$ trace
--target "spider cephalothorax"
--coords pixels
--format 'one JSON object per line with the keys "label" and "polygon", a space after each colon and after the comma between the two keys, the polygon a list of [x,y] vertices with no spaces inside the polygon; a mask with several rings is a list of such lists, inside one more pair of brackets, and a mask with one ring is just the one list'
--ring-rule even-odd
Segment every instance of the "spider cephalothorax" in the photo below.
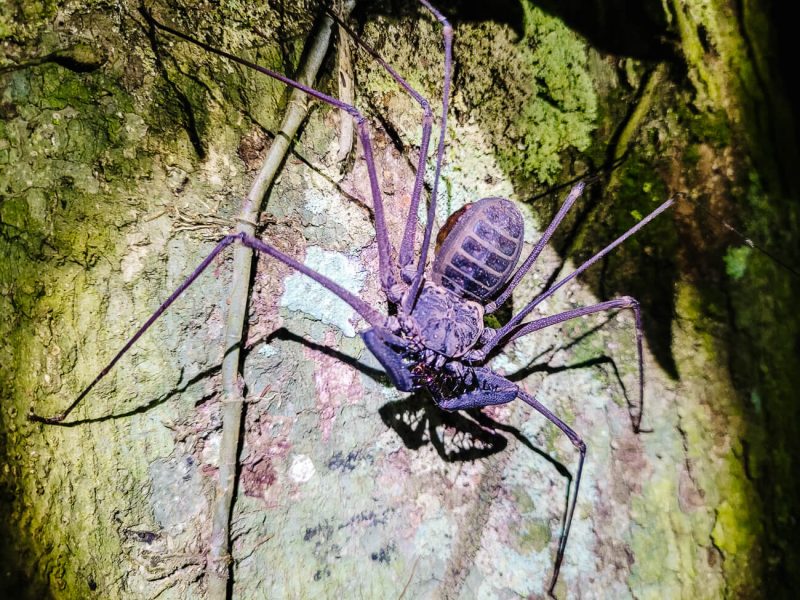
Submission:
{"label": "spider cephalothorax", "polygon": [[[495,295],[509,279],[521,253],[524,229],[522,215],[511,201],[500,198],[486,198],[462,208],[451,216],[439,232],[431,278],[423,282],[414,298],[404,298],[398,308],[399,316],[383,331],[369,330],[363,334],[366,344],[382,364],[395,386],[404,391],[427,389],[439,406],[446,406],[475,391],[482,380],[468,363],[473,362],[472,349],[487,337],[483,322],[485,302]],[[415,293],[412,286],[406,293]]]}
{"label": "spider cephalothorax", "polygon": [[[441,126],[433,182],[422,245],[416,246],[417,214],[421,199],[433,121],[431,105],[327,7],[329,14],[365,48],[410,97],[416,99],[423,111],[422,130],[414,189],[396,261],[384,214],[384,208],[367,119],[353,106],[272,71],[218,49],[157,21],[145,8],[141,11],[154,30],[161,30],[262,73],[354,117],[368,173],[378,249],[378,270],[383,293],[395,310],[394,316],[387,316],[335,282],[252,235],[251,230],[243,229],[226,237],[156,311],[64,412],[50,419],[31,414],[31,419],[47,423],[60,423],[166,309],[186,290],[227,246],[238,242],[301,272],[349,304],[370,326],[361,335],[366,345],[382,365],[392,383],[401,391],[427,390],[440,408],[447,410],[478,408],[522,400],[561,430],[580,453],[572,494],[564,521],[549,590],[554,590],[563,557],[579,490],[586,446],[578,434],[525,390],[485,366],[487,357],[513,340],[565,321],[608,310],[630,309],[634,312],[639,371],[639,397],[644,393],[640,307],[632,297],[622,297],[523,323],[534,308],[672,205],[670,199],[582,265],[527,303],[504,325],[496,331],[483,326],[484,315],[493,313],[506,301],[534,263],[561,221],[585,188],[583,183],[576,184],[559,211],[515,272],[523,244],[523,220],[519,210],[508,199],[484,198],[454,213],[438,234],[436,253],[430,272],[426,274],[427,256],[433,232],[439,178],[443,159],[452,66],[453,30],[446,18],[425,0],[419,2],[442,24],[445,52]],[[634,418],[637,428],[641,413]]]}

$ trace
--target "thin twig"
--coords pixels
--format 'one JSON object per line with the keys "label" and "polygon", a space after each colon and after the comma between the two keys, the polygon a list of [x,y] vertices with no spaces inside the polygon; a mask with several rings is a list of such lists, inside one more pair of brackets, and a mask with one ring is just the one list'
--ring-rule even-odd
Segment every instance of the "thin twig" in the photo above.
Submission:
{"label": "thin twig", "polygon": [[[252,249],[237,244],[234,255],[233,276],[225,334],[225,355],[222,367],[223,391],[223,405],[222,409],[223,429],[220,447],[219,469],[207,569],[208,577],[208,599],[222,600],[227,598],[231,568],[230,545],[230,523],[240,442],[241,421],[244,404],[239,379],[240,353],[252,265]],[[255,228],[264,198],[288,152],[290,143],[307,114],[307,98],[303,92],[294,89],[290,97],[279,134],[275,137],[262,167],[242,205],[239,215],[237,233],[255,234]],[[329,47],[333,22],[329,16],[325,15],[310,48],[305,62],[297,76],[298,81],[310,86],[313,82]],[[348,13],[356,1],[350,0],[344,8]]]}
{"label": "thin twig", "polygon": [[[355,97],[354,90],[354,73],[351,48],[346,32],[342,25],[338,25],[338,86],[340,100],[348,104],[354,104]],[[355,137],[354,126],[354,120],[347,115],[340,113],[339,141],[336,159],[338,163],[344,163],[352,151]],[[337,8],[340,13],[347,9],[346,2],[340,0],[337,4]]]}

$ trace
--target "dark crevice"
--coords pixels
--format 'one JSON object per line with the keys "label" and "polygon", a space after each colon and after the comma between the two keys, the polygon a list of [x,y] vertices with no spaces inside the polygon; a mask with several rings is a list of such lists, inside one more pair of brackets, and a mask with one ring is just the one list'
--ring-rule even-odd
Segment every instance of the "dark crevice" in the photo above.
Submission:
{"label": "dark crevice", "polygon": [[[188,97],[170,77],[168,70],[162,58],[162,52],[160,48],[159,35],[150,15],[144,8],[142,13],[148,24],[145,32],[150,44],[157,70],[161,73],[163,79],[171,90],[181,109],[179,113],[182,117],[182,124],[199,159],[204,160],[207,154],[205,145],[200,134],[193,107]],[[181,72],[179,68],[175,65],[176,71]]]}
{"label": "dark crevice", "polygon": [[406,147],[399,133],[392,123],[383,115],[382,111],[371,102],[368,103],[372,113],[391,142],[397,153],[405,159],[409,165],[415,170],[416,166],[406,154]]}
{"label": "dark crevice", "polygon": [[96,54],[83,45],[82,45],[50,55],[46,60],[50,61],[74,72],[79,73],[87,73],[95,71],[101,68],[107,60],[107,56]]}
{"label": "dark crevice", "polygon": [[619,149],[621,138],[634,117],[646,91],[650,80],[655,74],[656,68],[654,67],[649,69],[642,79],[636,92],[634,100],[630,103],[624,117],[617,125],[608,141],[605,163],[607,165],[621,166],[628,152],[628,148]]}

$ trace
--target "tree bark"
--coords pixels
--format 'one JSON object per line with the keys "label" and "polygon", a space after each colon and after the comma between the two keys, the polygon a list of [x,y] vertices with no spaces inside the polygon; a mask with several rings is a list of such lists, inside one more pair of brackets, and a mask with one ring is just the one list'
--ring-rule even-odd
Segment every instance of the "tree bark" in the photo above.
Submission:
{"label": "tree bark", "polygon": [[[461,2],[440,3],[455,27],[456,68],[438,220],[481,196],[509,196],[524,210],[528,245],[534,243],[576,178],[599,175],[512,300],[515,309],[622,233],[671,194],[686,192],[679,205],[542,307],[542,316],[628,294],[640,299],[644,311],[647,380],[642,434],[632,432],[631,404],[638,404],[633,319],[625,313],[570,322],[519,340],[491,363],[573,426],[588,444],[588,458],[557,597],[783,597],[795,588],[797,487],[792,475],[797,455],[796,356],[797,239],[796,130],[773,53],[771,7],[676,0],[668,3],[532,3],[521,0],[474,12]],[[0,316],[1,594],[34,597],[198,598],[207,594],[206,565],[219,460],[222,361],[232,256],[221,257],[81,406],[68,427],[29,423],[27,413],[58,414],[231,227],[239,205],[277,132],[289,94],[280,84],[148,30],[134,3],[44,5],[18,0],[0,13],[4,53],[0,69]],[[492,598],[545,595],[577,454],[565,437],[520,402],[468,414],[439,412],[426,396],[395,392],[357,335],[364,325],[301,275],[262,257],[253,277],[240,370],[246,404],[231,526],[233,597]],[[360,146],[341,163],[340,113],[315,104],[272,189],[258,235],[384,310],[365,164]],[[353,51],[355,103],[370,118],[392,241],[399,244],[413,183],[423,113],[364,52]],[[294,73],[315,18],[298,3],[273,1],[242,12],[226,6],[201,11],[173,4],[151,7],[161,19],[280,72]],[[441,27],[413,3],[399,7],[359,3],[355,15],[364,38],[438,108],[442,83]],[[317,85],[336,96],[339,73],[331,53]]]}

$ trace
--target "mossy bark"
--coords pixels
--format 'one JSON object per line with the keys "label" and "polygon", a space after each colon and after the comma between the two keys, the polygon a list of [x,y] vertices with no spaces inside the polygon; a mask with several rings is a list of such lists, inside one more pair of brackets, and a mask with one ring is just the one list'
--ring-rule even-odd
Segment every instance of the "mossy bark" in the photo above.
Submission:
{"label": "mossy bark", "polygon": [[[797,387],[797,277],[725,228],[730,223],[783,262],[797,264],[797,186],[788,174],[796,160],[795,129],[770,44],[769,6],[695,0],[638,4],[626,12],[620,2],[584,3],[518,1],[476,13],[456,1],[437,4],[455,23],[457,61],[439,220],[472,199],[498,194],[520,202],[531,242],[559,206],[569,180],[601,173],[514,299],[515,307],[627,229],[673,192],[687,192],[679,205],[542,308],[547,314],[627,293],[640,299],[645,317],[647,386],[643,434],[632,433],[628,403],[637,403],[633,320],[626,314],[577,321],[521,340],[492,363],[574,426],[590,447],[584,481],[557,595],[561,597],[783,597],[800,584],[788,568],[799,560],[788,540],[796,528]],[[63,408],[226,231],[281,119],[288,94],[280,85],[150,31],[134,4],[19,2],[6,3],[0,14],[4,56],[0,69],[0,391],[2,536],[0,590],[37,597],[202,597],[220,434],[220,371],[230,258],[223,258],[140,343],[78,411],[72,427],[50,427],[27,422],[27,413],[55,414]],[[242,367],[247,405],[232,526],[234,597],[494,597],[543,596],[551,571],[569,478],[577,459],[569,442],[527,408],[513,404],[470,415],[443,415],[422,395],[407,397],[390,388],[356,334],[361,326],[351,312],[281,265],[261,259],[253,281]],[[269,196],[260,235],[383,308],[366,173],[360,149],[340,164],[339,113],[316,105]],[[152,5],[158,17],[282,72],[293,73],[316,15],[277,0],[248,9],[235,2],[201,9]],[[356,104],[371,117],[393,241],[397,243],[408,206],[422,113],[370,59],[355,53]],[[412,5],[357,7],[362,34],[435,105],[441,90],[441,33],[435,22]],[[317,86],[336,95],[337,65],[331,57]]]}

